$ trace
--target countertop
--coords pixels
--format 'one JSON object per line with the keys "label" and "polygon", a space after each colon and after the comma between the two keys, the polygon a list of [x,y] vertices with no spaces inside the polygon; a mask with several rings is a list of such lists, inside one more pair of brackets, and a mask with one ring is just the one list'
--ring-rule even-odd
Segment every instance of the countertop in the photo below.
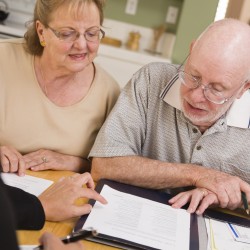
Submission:
{"label": "countertop", "polygon": [[0,24],[0,33],[2,33],[18,37],[23,37],[24,33],[25,33],[26,29],[24,24],[20,24],[8,21],[7,20],[4,24]]}
{"label": "countertop", "polygon": [[145,51],[135,51],[129,50],[124,47],[117,47],[109,45],[101,44],[99,48],[99,50],[98,54],[112,58],[116,59],[125,60],[128,62],[144,65],[148,63],[156,61],[159,62],[169,62],[170,64],[171,60],[168,58],[162,57],[157,55],[153,55]]}

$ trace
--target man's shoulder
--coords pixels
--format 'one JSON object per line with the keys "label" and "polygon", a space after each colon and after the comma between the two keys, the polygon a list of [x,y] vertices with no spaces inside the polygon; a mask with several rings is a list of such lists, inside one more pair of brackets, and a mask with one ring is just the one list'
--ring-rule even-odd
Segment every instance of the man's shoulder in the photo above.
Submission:
{"label": "man's shoulder", "polygon": [[166,73],[167,75],[169,74],[171,75],[177,73],[178,69],[178,65],[173,64],[165,62],[153,62],[149,63],[144,66],[143,66],[141,70],[144,70],[150,72],[148,73],[154,74],[161,73],[160,76],[163,74],[165,75]]}
{"label": "man's shoulder", "polygon": [[133,79],[138,83],[140,82],[143,85],[151,85],[164,86],[177,72],[177,66],[173,64],[161,62],[152,62],[150,63],[145,65],[133,75]]}

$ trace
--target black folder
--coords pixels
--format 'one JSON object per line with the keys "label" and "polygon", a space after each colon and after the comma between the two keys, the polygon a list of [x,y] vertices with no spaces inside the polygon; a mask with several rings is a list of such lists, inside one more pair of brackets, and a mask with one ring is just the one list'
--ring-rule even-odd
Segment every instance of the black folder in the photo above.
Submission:
{"label": "black folder", "polygon": [[[98,182],[96,186],[96,191],[100,193],[104,184],[105,184],[119,191],[148,199],[165,204],[168,204],[168,200],[172,197],[171,195],[161,191],[143,188],[116,182],[114,181],[103,179]],[[122,239],[102,234],[98,234],[96,237],[86,238],[88,240],[104,244],[109,245],[122,249],[137,249],[156,250],[153,248]],[[190,217],[190,243],[189,250],[199,250],[199,245],[198,228],[197,217],[194,213]],[[75,226],[74,230],[75,232],[81,230],[88,216],[89,215],[83,215],[78,221]],[[93,199],[88,202],[93,206],[95,202]]]}

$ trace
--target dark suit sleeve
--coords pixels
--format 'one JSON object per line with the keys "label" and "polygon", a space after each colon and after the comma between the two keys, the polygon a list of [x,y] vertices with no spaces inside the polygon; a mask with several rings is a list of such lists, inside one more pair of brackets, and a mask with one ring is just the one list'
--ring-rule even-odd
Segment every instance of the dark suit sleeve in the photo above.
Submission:
{"label": "dark suit sleeve", "polygon": [[36,230],[37,230],[41,229],[44,225],[45,221],[45,216],[44,211],[42,205],[40,201],[37,197],[18,188],[13,187],[6,185],[4,185],[8,195],[11,204],[14,211],[15,218],[17,227],[17,229]]}
{"label": "dark suit sleeve", "polygon": [[0,177],[0,249],[13,250],[18,250],[17,238],[16,237],[15,231],[14,214],[7,194],[5,191],[5,187]]}

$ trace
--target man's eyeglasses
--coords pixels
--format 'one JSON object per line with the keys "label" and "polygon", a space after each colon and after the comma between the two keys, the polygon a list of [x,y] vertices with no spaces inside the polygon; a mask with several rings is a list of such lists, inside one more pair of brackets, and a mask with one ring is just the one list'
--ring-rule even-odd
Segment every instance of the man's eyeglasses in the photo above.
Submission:
{"label": "man's eyeglasses", "polygon": [[205,98],[209,101],[215,104],[223,104],[229,100],[232,96],[228,98],[226,98],[224,97],[224,93],[213,88],[210,84],[205,86],[206,85],[203,85],[200,78],[197,78],[189,74],[184,71],[181,70],[177,73],[179,74],[179,78],[182,84],[191,89],[195,89],[199,87],[200,86],[202,87]]}
{"label": "man's eyeglasses", "polygon": [[59,30],[56,30],[48,26],[48,27],[55,35],[57,37],[61,40],[65,42],[72,42],[76,41],[82,34],[85,37],[86,41],[91,42],[97,42],[101,40],[105,35],[105,33],[102,29],[96,28],[98,27],[91,28],[87,30],[83,33],[81,33],[73,29],[69,29],[63,28]]}

